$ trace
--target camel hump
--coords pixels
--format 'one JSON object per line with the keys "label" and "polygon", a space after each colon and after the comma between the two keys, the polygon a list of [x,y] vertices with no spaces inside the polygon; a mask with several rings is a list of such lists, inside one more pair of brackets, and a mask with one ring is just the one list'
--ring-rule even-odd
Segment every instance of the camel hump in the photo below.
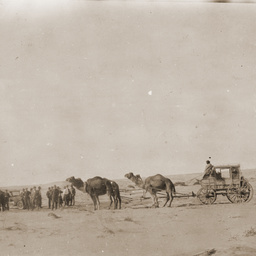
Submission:
{"label": "camel hump", "polygon": [[110,193],[114,192],[113,191],[112,186],[109,180],[108,179],[97,176],[93,178],[87,180],[87,185],[86,183],[87,189],[88,190],[90,190],[91,189],[95,191],[99,191],[101,190],[106,191]]}
{"label": "camel hump", "polygon": [[102,180],[105,179],[99,176],[96,176],[90,179],[98,180]]}
{"label": "camel hump", "polygon": [[172,182],[169,178],[167,178],[160,174],[156,174],[156,175],[148,177],[145,181],[145,187],[147,188],[151,187],[163,190],[167,189],[173,191],[175,194],[175,188]]}
{"label": "camel hump", "polygon": [[92,183],[96,183],[104,181],[104,179],[103,178],[99,176],[95,176],[95,177],[88,179],[87,182],[88,184]]}
{"label": "camel hump", "polygon": [[156,174],[155,176],[162,179],[168,179],[166,177],[160,174]]}
{"label": "camel hump", "polygon": [[145,183],[149,183],[151,184],[152,182],[152,185],[157,183],[161,183],[166,181],[166,178],[160,174],[157,174],[153,176],[148,176],[150,177],[146,178]]}

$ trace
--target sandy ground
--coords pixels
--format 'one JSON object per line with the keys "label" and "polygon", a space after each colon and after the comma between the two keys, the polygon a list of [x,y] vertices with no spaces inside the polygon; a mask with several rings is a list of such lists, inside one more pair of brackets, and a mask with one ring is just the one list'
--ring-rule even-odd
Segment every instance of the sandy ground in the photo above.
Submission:
{"label": "sandy ground", "polygon": [[[160,208],[147,208],[152,204],[150,199],[140,200],[141,193],[131,193],[130,197],[123,197],[122,210],[108,210],[108,200],[107,196],[101,196],[101,210],[94,212],[92,203],[88,195],[77,191],[76,206],[63,208],[53,211],[46,208],[47,203],[44,197],[44,209],[31,211],[17,209],[12,207],[10,211],[0,213],[0,233],[1,255],[126,255],[207,255],[206,250],[216,249],[215,255],[242,255],[247,256],[256,255],[256,218],[255,214],[256,204],[256,196],[247,204],[231,204],[224,196],[219,196],[213,205],[202,205],[197,198],[175,198],[171,208],[162,208],[164,198],[160,198]],[[199,184],[189,186],[177,186],[176,190],[182,193],[197,192],[200,188]],[[133,184],[128,180],[122,180],[118,182],[123,190]],[[185,180],[186,176],[176,176],[175,180]],[[251,177],[250,182],[255,188],[256,179]],[[47,188],[46,184],[43,188],[43,195]]]}

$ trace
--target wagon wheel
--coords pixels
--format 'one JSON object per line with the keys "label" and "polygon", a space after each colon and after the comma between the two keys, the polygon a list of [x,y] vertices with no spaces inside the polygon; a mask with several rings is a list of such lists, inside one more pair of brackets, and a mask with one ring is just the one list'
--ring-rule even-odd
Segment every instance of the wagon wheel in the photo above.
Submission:
{"label": "wagon wheel", "polygon": [[253,195],[253,189],[251,185],[248,182],[241,187],[235,187],[233,186],[229,187],[228,191],[227,192],[227,197],[230,202],[235,203],[239,203],[248,202],[252,199]]}
{"label": "wagon wheel", "polygon": [[197,196],[197,198],[204,204],[213,204],[215,201],[217,197],[216,192],[212,189],[202,188],[198,191]]}
{"label": "wagon wheel", "polygon": [[23,209],[23,202],[22,201],[18,201],[17,203],[17,207],[20,209]]}
{"label": "wagon wheel", "polygon": [[253,188],[250,183],[245,184],[247,185],[248,189],[249,196],[247,201],[245,202],[248,202],[252,199],[254,191],[253,192]]}

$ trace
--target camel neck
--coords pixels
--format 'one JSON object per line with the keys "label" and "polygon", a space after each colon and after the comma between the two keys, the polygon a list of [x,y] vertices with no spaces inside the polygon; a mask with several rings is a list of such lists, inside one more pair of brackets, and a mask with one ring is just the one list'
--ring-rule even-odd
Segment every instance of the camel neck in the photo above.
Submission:
{"label": "camel neck", "polygon": [[139,180],[134,177],[132,177],[131,180],[133,182],[139,187],[144,188],[144,182],[140,181],[137,181]]}
{"label": "camel neck", "polygon": [[81,191],[84,192],[84,187],[82,187],[84,186],[80,187],[73,185],[76,189]]}

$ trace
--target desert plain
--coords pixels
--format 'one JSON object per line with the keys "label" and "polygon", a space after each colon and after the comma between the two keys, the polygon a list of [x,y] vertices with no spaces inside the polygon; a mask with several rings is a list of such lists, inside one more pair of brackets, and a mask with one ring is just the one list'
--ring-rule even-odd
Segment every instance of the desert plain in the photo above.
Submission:
{"label": "desert plain", "polygon": [[[250,202],[241,204],[232,204],[223,196],[218,196],[216,202],[211,205],[203,205],[196,197],[182,198],[174,198],[171,208],[163,207],[164,197],[159,198],[160,208],[151,208],[152,201],[147,193],[147,199],[141,199],[142,193],[129,179],[116,180],[120,187],[122,199],[122,210],[108,209],[109,201],[107,196],[100,196],[101,209],[95,212],[89,195],[77,190],[75,206],[66,206],[56,210],[49,210],[47,204],[46,191],[48,187],[55,184],[61,187],[69,183],[65,181],[48,184],[41,184],[43,199],[43,208],[39,210],[21,210],[13,206],[9,211],[0,212],[0,233],[1,255],[112,255],[120,256],[141,255],[156,255],[161,256],[166,255],[193,256],[198,255],[249,256],[256,255],[256,218],[255,214],[256,206],[256,199],[255,194]],[[200,189],[201,185],[194,185],[193,177],[199,176],[197,174],[168,176],[174,182],[185,182],[186,186],[176,186],[177,193],[191,194],[192,191],[196,193]],[[242,172],[254,188],[256,184],[256,175],[254,170],[247,170]],[[14,187],[18,189],[23,187]]]}

